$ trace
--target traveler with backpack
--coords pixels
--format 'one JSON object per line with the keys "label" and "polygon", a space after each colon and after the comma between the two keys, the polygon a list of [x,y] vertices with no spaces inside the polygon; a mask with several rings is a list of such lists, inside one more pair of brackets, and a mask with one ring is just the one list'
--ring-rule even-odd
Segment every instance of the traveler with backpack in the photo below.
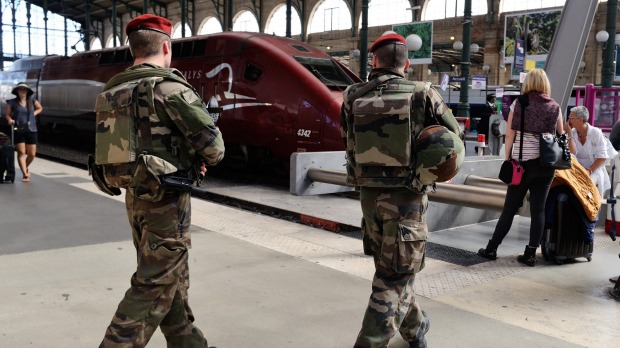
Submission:
{"label": "traveler with backpack", "polygon": [[426,347],[426,335],[430,323],[426,313],[422,311],[414,295],[414,280],[417,273],[423,269],[428,233],[425,214],[428,206],[427,190],[432,188],[435,182],[448,180],[456,174],[463,160],[464,150],[457,121],[439,95],[428,83],[408,81],[404,78],[409,62],[405,38],[395,33],[388,33],[377,39],[369,50],[373,53],[373,69],[368,82],[352,85],[344,93],[344,100],[341,111],[341,133],[346,146],[347,172],[347,184],[359,187],[363,215],[362,226],[364,253],[374,257],[375,271],[372,290],[361,328],[354,348],[385,347],[398,330],[411,347]]}
{"label": "traveler with backpack", "polygon": [[95,158],[89,158],[89,166],[96,184],[102,191],[114,195],[120,194],[120,188],[126,188],[125,202],[137,255],[137,269],[131,279],[131,283],[108,327],[100,347],[144,347],[158,327],[171,347],[207,347],[207,341],[200,330],[193,324],[194,318],[188,302],[189,275],[188,264],[188,251],[191,245],[190,230],[191,218],[190,195],[191,187],[199,182],[206,172],[206,165],[216,165],[224,156],[224,146],[222,136],[201,98],[177,70],[169,69],[172,54],[171,35],[172,23],[167,19],[149,14],[134,17],[125,27],[135,65],[111,78],[97,98],[97,141]]}

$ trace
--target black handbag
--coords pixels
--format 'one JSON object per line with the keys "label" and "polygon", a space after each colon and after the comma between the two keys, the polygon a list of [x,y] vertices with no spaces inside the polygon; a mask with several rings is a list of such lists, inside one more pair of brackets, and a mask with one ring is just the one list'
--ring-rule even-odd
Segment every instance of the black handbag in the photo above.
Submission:
{"label": "black handbag", "polygon": [[519,101],[521,105],[520,135],[519,160],[512,159],[506,160],[502,163],[498,177],[501,181],[509,185],[519,185],[521,181],[523,175],[525,171],[521,163],[522,161],[522,156],[524,132],[523,133],[524,125],[524,117],[525,109],[528,105],[529,101],[527,95],[519,97]]}
{"label": "black handbag", "polygon": [[547,133],[542,133],[540,136],[540,156],[539,160],[541,168],[551,168],[559,170],[571,169],[571,155],[568,146],[568,140],[566,134],[558,135]]}

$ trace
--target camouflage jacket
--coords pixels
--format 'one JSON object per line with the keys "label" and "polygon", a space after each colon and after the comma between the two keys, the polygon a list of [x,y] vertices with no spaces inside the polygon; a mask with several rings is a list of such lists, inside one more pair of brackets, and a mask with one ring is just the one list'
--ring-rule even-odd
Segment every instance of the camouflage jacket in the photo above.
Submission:
{"label": "camouflage jacket", "polygon": [[[181,171],[189,171],[201,160],[208,165],[215,165],[224,157],[224,145],[222,135],[198,94],[188,83],[182,83],[173,79],[160,78],[156,83],[153,89],[153,96],[155,108],[155,113],[150,115],[149,119],[150,123],[152,150],[150,154],[161,158],[177,167]],[[128,68],[127,70],[116,75],[106,84],[104,91],[115,87],[115,81],[121,81],[127,77],[147,69],[161,70],[162,68],[152,64],[145,63]],[[182,74],[174,69],[167,69],[184,81]]]}
{"label": "camouflage jacket", "polygon": [[[403,75],[394,69],[375,69],[368,79],[372,80],[380,76],[393,75],[394,78],[364,94],[364,99],[372,94],[379,96],[385,91],[391,91],[393,96],[400,93],[402,99],[402,93],[411,93],[411,101],[404,106],[409,108],[409,114],[406,118],[410,125],[406,141],[402,139],[395,140],[393,136],[386,136],[375,144],[366,144],[368,157],[380,157],[382,153],[390,152],[393,158],[398,158],[404,154],[412,155],[411,144],[424,127],[434,124],[441,124],[459,136],[461,132],[458,123],[441,97],[428,83],[406,81]],[[353,109],[355,100],[350,98],[357,90],[364,87],[368,83],[358,83],[348,87],[343,96],[343,104],[341,110],[340,130],[346,150],[347,168],[347,184],[357,186],[394,187],[410,187],[413,174],[412,160],[408,158],[400,160],[400,164],[374,166],[360,163],[356,160],[355,148],[356,137],[360,138],[359,133],[359,125],[356,134],[353,123],[354,119]],[[392,119],[387,118],[395,115],[386,115],[384,121],[376,119],[367,128],[380,133],[399,123],[404,122],[403,117]],[[388,105],[383,98],[377,106],[383,108]],[[382,130],[376,130],[378,124]],[[399,109],[397,104],[393,109]]]}

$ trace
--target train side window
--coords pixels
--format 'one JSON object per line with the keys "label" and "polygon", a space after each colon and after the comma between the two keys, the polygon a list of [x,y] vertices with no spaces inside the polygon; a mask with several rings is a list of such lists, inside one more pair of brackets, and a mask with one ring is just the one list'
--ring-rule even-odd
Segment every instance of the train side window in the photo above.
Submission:
{"label": "train side window", "polygon": [[106,51],[102,53],[99,61],[100,65],[108,65],[113,63],[114,61],[114,51]]}
{"label": "train side window", "polygon": [[130,50],[127,50],[125,57],[125,63],[133,63],[133,57]]}
{"label": "train side window", "polygon": [[116,53],[114,57],[114,63],[125,63],[126,61],[126,56],[128,52],[128,50],[120,50],[115,52]]}
{"label": "train side window", "polygon": [[185,58],[192,57],[193,49],[193,42],[189,41],[191,42],[183,42],[182,46],[181,47],[181,52],[180,57]]}
{"label": "train side window", "polygon": [[182,44],[182,42],[177,42],[172,44],[172,58],[175,59],[181,58]]}
{"label": "train side window", "polygon": [[258,67],[251,64],[247,64],[245,70],[244,74],[244,78],[250,81],[254,82],[258,80],[262,75],[263,71],[259,68]]}
{"label": "train side window", "polygon": [[304,52],[311,52],[308,49],[302,46],[298,45],[293,45],[291,46],[297,50],[297,51]]}
{"label": "train side window", "polygon": [[194,42],[192,53],[192,56],[196,57],[197,56],[204,56],[206,44],[206,40],[199,40]]}

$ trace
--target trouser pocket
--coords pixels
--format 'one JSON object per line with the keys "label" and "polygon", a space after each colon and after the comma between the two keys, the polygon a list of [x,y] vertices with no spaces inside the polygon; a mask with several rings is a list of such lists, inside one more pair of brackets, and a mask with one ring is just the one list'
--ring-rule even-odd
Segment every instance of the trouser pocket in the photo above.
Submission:
{"label": "trouser pocket", "polygon": [[382,259],[390,269],[398,273],[416,273],[424,268],[424,259],[426,247],[427,233],[426,223],[420,222],[413,222],[407,225],[401,223],[397,221],[390,221],[385,224],[384,228],[391,231],[384,236],[382,246]]}

